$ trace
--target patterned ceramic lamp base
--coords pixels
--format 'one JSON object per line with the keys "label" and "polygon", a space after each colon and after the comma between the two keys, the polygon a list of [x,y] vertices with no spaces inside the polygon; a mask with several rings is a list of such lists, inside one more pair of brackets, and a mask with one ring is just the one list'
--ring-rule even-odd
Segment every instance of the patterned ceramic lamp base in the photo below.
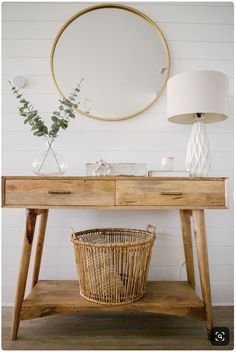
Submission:
{"label": "patterned ceramic lamp base", "polygon": [[202,121],[196,121],[193,126],[188,145],[186,160],[186,168],[189,172],[191,176],[207,176],[211,165],[210,154],[209,142],[206,130],[205,125]]}

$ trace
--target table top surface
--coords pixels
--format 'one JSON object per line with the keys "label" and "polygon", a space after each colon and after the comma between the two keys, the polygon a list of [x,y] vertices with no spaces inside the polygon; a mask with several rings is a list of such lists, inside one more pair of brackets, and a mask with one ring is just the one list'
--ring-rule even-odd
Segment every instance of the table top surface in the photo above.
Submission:
{"label": "table top surface", "polygon": [[185,176],[181,177],[177,176],[125,176],[6,176],[2,176],[3,180],[7,179],[32,180],[32,179],[45,180],[49,180],[53,179],[58,180],[70,180],[76,179],[81,180],[79,179],[98,180],[129,180],[133,179],[138,180],[172,180],[179,180],[198,181],[225,180],[229,178],[225,177],[195,177]]}

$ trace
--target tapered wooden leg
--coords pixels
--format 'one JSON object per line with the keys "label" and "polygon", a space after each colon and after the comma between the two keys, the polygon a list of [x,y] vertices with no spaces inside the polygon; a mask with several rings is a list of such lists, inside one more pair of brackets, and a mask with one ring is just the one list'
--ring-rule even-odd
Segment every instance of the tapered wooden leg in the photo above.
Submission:
{"label": "tapered wooden leg", "polygon": [[48,214],[48,209],[45,209],[40,215],[38,234],[37,242],[35,251],[34,268],[33,266],[32,285],[32,289],[38,281],[41,263],[42,254],[43,250],[45,234],[46,230]]}
{"label": "tapered wooden leg", "polygon": [[193,210],[192,214],[193,216],[193,221],[195,233],[198,262],[199,271],[202,294],[205,308],[207,330],[208,334],[208,338],[210,338],[211,329],[213,328],[212,302],[211,297],[211,293],[209,271],[208,256],[206,234],[205,223],[204,210]]}
{"label": "tapered wooden leg", "polygon": [[191,226],[190,215],[191,215],[189,210],[180,210],[180,215],[182,230],[184,248],[186,265],[187,275],[188,281],[191,286],[195,289],[195,278],[194,269],[193,250],[192,243]]}
{"label": "tapered wooden leg", "polygon": [[27,209],[26,220],[24,234],[22,251],[19,270],[17,286],[13,316],[12,328],[11,335],[11,339],[14,340],[17,338],[18,328],[19,328],[20,314],[22,303],[24,298],[25,290],[27,279],[30,260],[31,253],[34,234],[37,214],[37,209]]}

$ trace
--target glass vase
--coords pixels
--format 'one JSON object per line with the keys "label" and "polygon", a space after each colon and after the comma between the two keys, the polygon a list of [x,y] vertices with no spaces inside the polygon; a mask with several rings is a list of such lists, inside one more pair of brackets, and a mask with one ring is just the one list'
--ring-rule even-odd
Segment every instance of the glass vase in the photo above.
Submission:
{"label": "glass vase", "polygon": [[54,139],[46,138],[45,139],[46,143],[44,152],[39,155],[35,158],[33,160],[32,164],[34,173],[37,175],[46,176],[51,176],[49,175],[55,176],[62,175],[66,172],[68,167],[66,162],[65,162],[61,156],[60,157],[56,151],[55,153],[54,146]]}

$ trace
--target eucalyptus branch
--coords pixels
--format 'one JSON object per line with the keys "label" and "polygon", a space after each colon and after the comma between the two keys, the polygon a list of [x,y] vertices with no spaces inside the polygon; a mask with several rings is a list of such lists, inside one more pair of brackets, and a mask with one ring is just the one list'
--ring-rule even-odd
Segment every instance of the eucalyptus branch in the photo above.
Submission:
{"label": "eucalyptus branch", "polygon": [[11,85],[13,94],[15,94],[18,101],[18,107],[19,113],[24,119],[24,124],[28,124],[27,123],[31,126],[31,130],[35,132],[32,133],[37,136],[44,136],[48,135],[48,129],[43,120],[39,115],[37,110],[34,109],[32,105],[28,102],[14,85],[9,81],[10,85]]}
{"label": "eucalyptus branch", "polygon": [[83,77],[80,82],[69,96],[68,98],[59,99],[60,105],[57,111],[53,112],[51,117],[52,123],[50,129],[46,126],[43,120],[39,115],[37,110],[35,110],[30,102],[26,100],[16,87],[9,81],[13,94],[15,94],[18,101],[18,107],[19,113],[24,119],[24,124],[29,124],[34,135],[39,137],[44,136],[47,140],[47,137],[53,138],[53,139],[57,137],[60,129],[67,129],[70,119],[75,118],[75,113],[74,113],[78,106],[79,102],[76,102],[76,98],[78,97],[83,79]]}

